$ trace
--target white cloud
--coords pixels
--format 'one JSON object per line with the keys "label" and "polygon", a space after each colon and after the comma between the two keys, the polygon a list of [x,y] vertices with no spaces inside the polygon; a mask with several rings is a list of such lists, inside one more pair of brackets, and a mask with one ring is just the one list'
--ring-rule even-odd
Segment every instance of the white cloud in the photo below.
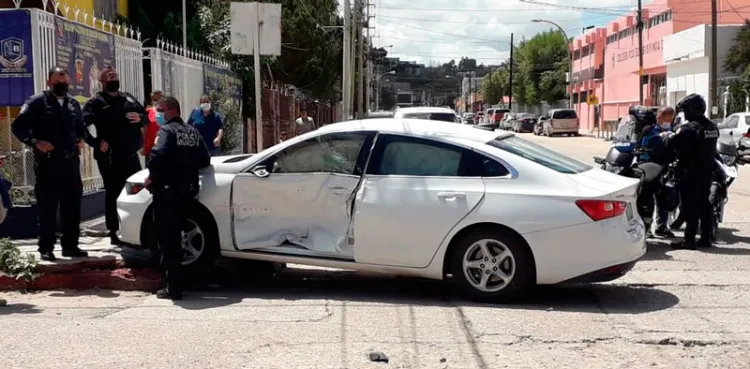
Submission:
{"label": "white cloud", "polygon": [[533,19],[543,19],[556,22],[572,37],[580,34],[582,26],[606,24],[616,14],[620,14],[635,5],[636,0],[538,0],[548,3],[555,3],[565,7],[584,7],[590,9],[570,9],[525,3],[518,0],[495,1],[482,0],[371,0],[374,4],[374,19],[373,42],[376,47],[394,45],[388,49],[390,55],[427,64],[431,62],[445,62],[465,56],[476,58],[478,63],[499,64],[509,56],[510,34],[514,33],[516,44],[524,37],[529,38],[538,32],[552,28],[550,24],[532,23]]}

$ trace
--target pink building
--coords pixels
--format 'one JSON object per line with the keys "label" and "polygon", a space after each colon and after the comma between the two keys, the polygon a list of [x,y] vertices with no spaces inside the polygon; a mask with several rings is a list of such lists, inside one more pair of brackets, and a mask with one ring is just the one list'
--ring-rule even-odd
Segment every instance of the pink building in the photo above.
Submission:
{"label": "pink building", "polygon": [[[599,122],[616,120],[625,115],[631,105],[639,103],[639,87],[643,90],[645,106],[658,106],[667,104],[666,89],[666,69],[662,53],[664,37],[699,25],[711,23],[711,0],[654,0],[651,4],[644,6],[643,13],[644,26],[643,35],[643,75],[639,78],[639,64],[638,33],[636,29],[636,12],[625,14],[603,28],[596,28],[574,39],[570,46],[573,53],[573,101],[580,118],[582,130],[591,130],[596,127],[597,117]],[[750,0],[718,0],[718,24],[742,24],[745,18],[750,18]],[[597,97],[599,106],[589,106],[586,102],[592,92]],[[719,42],[732,42],[732,40],[719,40]]]}

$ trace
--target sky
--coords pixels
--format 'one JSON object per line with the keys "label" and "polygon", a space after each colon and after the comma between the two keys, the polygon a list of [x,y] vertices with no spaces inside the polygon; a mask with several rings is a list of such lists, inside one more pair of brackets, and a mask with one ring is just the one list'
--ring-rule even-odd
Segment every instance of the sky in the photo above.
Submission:
{"label": "sky", "polygon": [[[532,22],[535,18],[554,21],[564,28],[569,37],[580,35],[583,27],[593,25],[602,26],[637,5],[637,0],[505,0],[501,1],[481,0],[370,0],[374,5],[374,28],[371,32],[374,46],[386,48],[391,56],[426,64],[447,62],[454,58],[457,62],[463,55],[477,59],[477,64],[496,65],[508,58],[510,47],[510,34],[514,32],[514,41],[518,42],[523,37],[531,38],[535,33],[553,28],[552,25]],[[538,2],[543,4],[532,4],[527,1]]]}

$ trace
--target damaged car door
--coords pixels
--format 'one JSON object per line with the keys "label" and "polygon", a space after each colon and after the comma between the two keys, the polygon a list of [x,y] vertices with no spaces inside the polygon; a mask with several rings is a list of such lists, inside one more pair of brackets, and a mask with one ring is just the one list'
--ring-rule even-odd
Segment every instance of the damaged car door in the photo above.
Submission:
{"label": "damaged car door", "polygon": [[264,159],[246,173],[238,174],[233,182],[232,191],[233,223],[235,243],[238,249],[311,256],[335,257],[345,259],[353,259],[353,250],[348,244],[347,234],[350,217],[350,202],[359,181],[375,133],[367,131],[327,133],[292,145]]}
{"label": "damaged car door", "polygon": [[474,168],[477,154],[470,149],[443,141],[396,134],[381,134],[377,138],[364,176],[355,200],[352,237],[355,245],[355,261],[361,263],[420,268],[427,266],[443,240],[455,226],[481,202],[485,192],[485,184]]}

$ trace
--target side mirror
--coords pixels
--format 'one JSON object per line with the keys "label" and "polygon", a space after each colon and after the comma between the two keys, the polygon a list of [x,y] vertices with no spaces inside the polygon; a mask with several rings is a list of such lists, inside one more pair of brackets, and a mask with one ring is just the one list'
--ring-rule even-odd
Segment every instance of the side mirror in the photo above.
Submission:
{"label": "side mirror", "polygon": [[252,171],[251,172],[258,177],[263,178],[268,178],[270,174],[267,170],[265,165],[259,165],[250,170]]}
{"label": "side mirror", "polygon": [[729,135],[732,136],[733,136],[733,131],[729,131]]}

